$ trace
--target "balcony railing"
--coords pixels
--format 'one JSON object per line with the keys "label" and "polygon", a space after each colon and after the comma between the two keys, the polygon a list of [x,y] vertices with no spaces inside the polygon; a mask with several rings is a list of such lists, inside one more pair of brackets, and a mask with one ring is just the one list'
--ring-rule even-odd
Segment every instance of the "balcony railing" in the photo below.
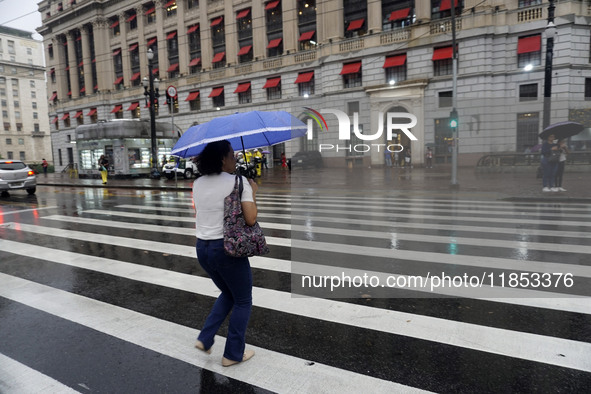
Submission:
{"label": "balcony railing", "polygon": [[264,61],[263,64],[263,68],[266,69],[277,68],[282,66],[282,58],[277,58],[279,59],[268,60]]}
{"label": "balcony railing", "polygon": [[294,61],[295,63],[299,63],[308,61],[312,61],[316,60],[317,55],[317,51],[315,50],[305,51],[307,52],[296,53],[294,56]]}
{"label": "balcony railing", "polygon": [[364,48],[364,38],[355,38],[350,40],[349,40],[339,43],[339,52],[345,52]]}
{"label": "balcony railing", "polygon": [[543,8],[545,7],[540,6],[537,6],[528,8],[520,10],[519,10],[517,15],[518,21],[519,22],[525,22],[543,19]]}
{"label": "balcony railing", "polygon": [[380,35],[380,44],[382,45],[396,42],[407,41],[410,37],[410,27],[405,27],[405,28],[389,31]]}
{"label": "balcony railing", "polygon": [[[452,23],[451,18],[448,19],[435,21],[430,24],[430,34],[449,33],[452,31]],[[456,32],[462,29],[462,18],[455,18],[456,26]]]}

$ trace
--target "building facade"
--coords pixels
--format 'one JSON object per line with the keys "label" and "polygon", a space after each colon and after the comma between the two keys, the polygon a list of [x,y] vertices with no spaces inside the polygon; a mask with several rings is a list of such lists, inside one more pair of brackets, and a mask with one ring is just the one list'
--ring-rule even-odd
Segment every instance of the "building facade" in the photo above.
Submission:
{"label": "building facade", "polygon": [[44,158],[52,163],[50,131],[48,117],[48,106],[46,88],[43,46],[42,42],[33,39],[31,32],[0,26],[0,95],[2,115],[2,127],[0,131],[0,157],[7,159],[23,160],[28,163],[40,163]]}
{"label": "building facade", "polygon": [[[320,150],[327,166],[384,165],[384,148],[397,144],[412,152],[413,164],[423,164],[427,146],[434,148],[436,164],[450,162],[452,133],[449,123],[452,100],[452,0],[271,0],[266,2],[185,0],[168,1],[98,0],[46,0],[39,3],[47,61],[49,106],[54,155],[62,167],[76,157],[74,126],[104,119],[149,117],[141,80],[148,76],[147,50],[154,52],[153,75],[160,80],[160,92],[173,85],[179,93],[168,108],[162,93],[157,111],[158,121],[173,121],[183,130],[216,117],[247,110],[287,110],[312,126],[310,135],[273,148],[276,159],[284,150],[288,157],[301,150]],[[485,153],[522,150],[537,143],[542,120],[548,0],[454,0],[458,57],[457,100],[460,165],[472,165]],[[591,96],[591,7],[588,1],[555,1],[557,34],[554,47],[551,119],[555,121],[573,119],[588,121]],[[388,134],[388,125],[408,122],[400,113],[410,113],[418,119],[411,131],[416,141],[397,129]],[[340,134],[335,110],[349,116],[350,138]],[[316,122],[314,113],[321,114],[326,123]]]}

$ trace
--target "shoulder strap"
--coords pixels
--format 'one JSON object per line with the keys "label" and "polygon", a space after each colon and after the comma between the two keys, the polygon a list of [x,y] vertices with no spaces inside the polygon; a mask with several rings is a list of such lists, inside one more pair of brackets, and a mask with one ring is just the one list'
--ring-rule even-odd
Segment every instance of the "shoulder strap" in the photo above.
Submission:
{"label": "shoulder strap", "polygon": [[243,193],[243,183],[242,176],[238,174],[236,174],[236,179],[238,183],[239,187],[238,190],[239,194],[238,195],[239,199],[241,199],[242,191]]}

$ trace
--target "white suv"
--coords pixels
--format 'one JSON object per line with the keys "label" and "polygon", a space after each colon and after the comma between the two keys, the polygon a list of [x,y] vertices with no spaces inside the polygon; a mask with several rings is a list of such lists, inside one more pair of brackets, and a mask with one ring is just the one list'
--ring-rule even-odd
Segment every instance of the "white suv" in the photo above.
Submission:
{"label": "white suv", "polygon": [[3,197],[4,196],[8,195],[8,191],[24,189],[32,196],[36,191],[36,176],[33,170],[21,161],[15,160],[6,160],[0,159],[0,191]]}
{"label": "white suv", "polygon": [[182,159],[181,158],[177,168],[177,163],[171,159],[171,161],[164,165],[162,171],[164,176],[169,179],[174,179],[176,171],[177,176],[184,176],[185,179],[201,176],[198,171],[197,166],[193,161],[189,160]]}

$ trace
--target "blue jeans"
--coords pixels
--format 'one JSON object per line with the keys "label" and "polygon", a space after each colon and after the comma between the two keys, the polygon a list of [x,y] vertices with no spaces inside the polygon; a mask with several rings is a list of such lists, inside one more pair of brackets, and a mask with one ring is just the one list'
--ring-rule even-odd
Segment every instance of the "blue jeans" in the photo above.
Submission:
{"label": "blue jeans", "polygon": [[227,316],[231,311],[227,339],[224,354],[225,358],[236,361],[242,361],[245,347],[245,340],[246,330],[252,307],[252,274],[248,258],[236,258],[228,256],[224,253],[223,239],[213,240],[198,240],[196,246],[198,260],[200,264],[210,277],[221,292],[207,318],[198,338],[204,345],[205,349],[209,349],[214,344],[214,337]]}
{"label": "blue jeans", "polygon": [[554,182],[556,174],[557,167],[557,163],[550,163],[547,158],[543,157],[541,161],[543,173],[543,187],[547,187],[551,188],[554,187]]}

